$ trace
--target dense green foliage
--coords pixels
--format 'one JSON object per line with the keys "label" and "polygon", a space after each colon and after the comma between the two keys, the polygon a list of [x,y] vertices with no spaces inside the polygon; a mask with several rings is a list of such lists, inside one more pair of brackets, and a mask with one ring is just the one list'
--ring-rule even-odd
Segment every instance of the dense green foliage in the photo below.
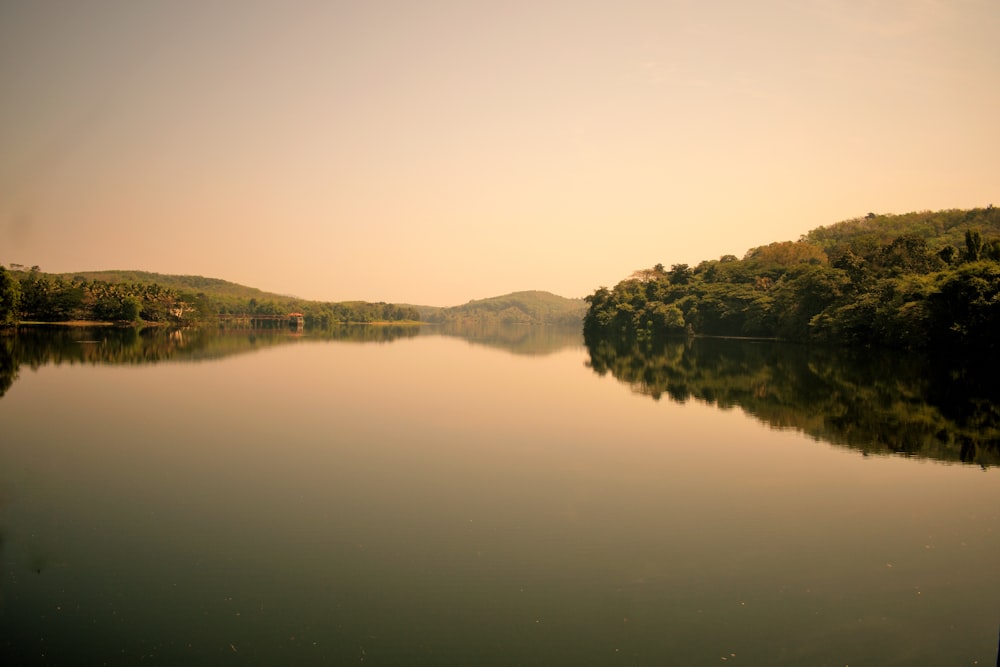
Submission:
{"label": "dense green foliage", "polygon": [[309,301],[269,293],[225,281],[197,276],[173,276],[135,271],[115,271],[72,274],[47,274],[34,266],[29,271],[15,265],[0,277],[1,288],[4,275],[14,280],[14,297],[5,297],[6,291],[0,292],[0,317],[6,303],[16,303],[11,320],[45,322],[76,321],[139,322],[180,325],[214,324],[220,321],[247,322],[251,316],[280,318],[294,312],[303,313],[307,326],[325,328],[345,323],[417,321],[420,313],[414,308],[384,303],[350,302],[339,303]]}
{"label": "dense green foliage", "polygon": [[681,404],[692,399],[723,408],[738,408],[776,429],[794,429],[822,440],[858,449],[867,454],[892,453],[993,466],[1000,465],[1000,404],[995,381],[998,359],[946,360],[896,351],[798,345],[768,341],[741,341],[703,338],[655,341],[625,341],[605,338],[588,342],[591,368],[600,375],[610,374],[637,392],[658,400],[664,396]]}
{"label": "dense green foliage", "polygon": [[219,299],[230,298],[246,300],[253,298],[260,300],[271,298],[282,298],[255,288],[219,279],[200,276],[164,274],[134,270],[110,270],[100,271],[81,272],[70,274],[59,274],[65,279],[77,278],[92,281],[97,281],[115,284],[130,283],[156,284],[179,293],[196,293],[203,292]]}
{"label": "dense green foliage", "polygon": [[20,285],[14,278],[3,266],[0,266],[0,326],[8,326],[16,323],[20,310]]}
{"label": "dense green foliage", "polygon": [[543,291],[523,291],[491,298],[471,301],[461,306],[440,309],[424,314],[427,321],[441,323],[516,324],[517,323],[536,324],[570,324],[579,325],[587,308],[586,302],[581,299],[569,299]]}
{"label": "dense green foliage", "polygon": [[197,276],[179,276],[137,271],[108,271],[67,274],[47,274],[34,267],[30,270],[12,264],[12,270],[3,274],[12,278],[13,297],[0,296],[0,317],[5,303],[13,303],[10,320],[49,322],[77,320],[117,322],[144,322],[185,325],[223,322],[232,327],[240,327],[250,322],[259,327],[269,317],[278,318],[293,312],[302,313],[309,328],[330,328],[344,323],[411,322],[502,324],[513,323],[580,325],[587,303],[581,299],[568,299],[540,291],[526,291],[477,301],[451,308],[436,308],[378,302],[318,302],[270,293],[222,280]]}
{"label": "dense green foliage", "polygon": [[935,346],[995,351],[995,333],[1000,325],[1000,210],[992,208],[889,216],[869,216],[814,230],[795,242],[782,242],[751,249],[741,260],[730,255],[692,267],[682,264],[639,271],[610,290],[602,286],[586,299],[590,305],[583,324],[588,338],[610,336],[636,340],[683,334],[780,338],[790,340],[916,348]]}

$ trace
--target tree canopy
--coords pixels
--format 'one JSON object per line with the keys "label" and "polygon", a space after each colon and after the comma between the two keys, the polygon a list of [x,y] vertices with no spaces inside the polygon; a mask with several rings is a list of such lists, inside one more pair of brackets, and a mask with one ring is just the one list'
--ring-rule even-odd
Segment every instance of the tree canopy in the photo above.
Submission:
{"label": "tree canopy", "polygon": [[20,309],[20,285],[8,271],[2,266],[0,266],[0,326],[7,326],[17,322]]}
{"label": "tree canopy", "polygon": [[76,320],[132,323],[141,322],[174,325],[196,325],[219,322],[220,318],[265,316],[278,318],[293,312],[302,313],[308,326],[324,328],[345,323],[418,321],[421,317],[416,308],[385,303],[353,302],[319,302],[278,295],[220,280],[193,276],[173,276],[131,271],[117,271],[69,274],[50,274],[43,272],[36,266],[28,270],[18,264],[9,271],[0,267],[0,318],[7,317],[10,322],[21,321],[55,322]]}
{"label": "tree canopy", "polygon": [[[665,272],[661,265],[636,272],[610,289],[602,287],[586,298],[589,306],[584,322],[586,335],[646,339],[681,334],[759,337],[908,348],[971,349],[996,350],[995,334],[1000,324],[1000,210],[993,208],[887,216],[868,216],[810,232],[797,241],[779,242],[749,250],[741,260],[731,256],[699,263],[693,270],[680,264]],[[966,222],[977,226],[960,229]]]}

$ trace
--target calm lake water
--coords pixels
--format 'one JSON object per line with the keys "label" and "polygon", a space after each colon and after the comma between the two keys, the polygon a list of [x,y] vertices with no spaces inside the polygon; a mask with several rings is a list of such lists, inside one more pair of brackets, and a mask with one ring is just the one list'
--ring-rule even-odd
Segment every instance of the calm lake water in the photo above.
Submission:
{"label": "calm lake water", "polygon": [[577,332],[535,328],[453,331],[369,327],[319,335],[159,333],[147,336],[112,330],[26,330],[0,341],[0,663],[35,664],[748,665],[994,665],[1000,625],[1000,486],[993,387],[980,385],[967,407],[947,384],[909,364],[888,368],[884,357],[850,360],[763,343],[698,341],[642,351],[588,349]]}

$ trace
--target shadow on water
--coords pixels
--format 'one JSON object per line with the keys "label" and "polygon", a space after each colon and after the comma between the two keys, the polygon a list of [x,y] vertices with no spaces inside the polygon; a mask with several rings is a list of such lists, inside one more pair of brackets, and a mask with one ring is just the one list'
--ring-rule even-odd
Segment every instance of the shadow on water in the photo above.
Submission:
{"label": "shadow on water", "polygon": [[895,454],[990,466],[1000,465],[1000,392],[997,386],[997,363],[982,359],[949,362],[884,350],[854,350],[809,347],[776,342],[698,338],[689,340],[626,343],[604,340],[588,341],[589,367],[601,375],[610,374],[636,391],[657,400],[664,396],[680,404],[692,399],[723,408],[737,407],[775,429],[793,429],[824,441],[857,449],[866,454]]}

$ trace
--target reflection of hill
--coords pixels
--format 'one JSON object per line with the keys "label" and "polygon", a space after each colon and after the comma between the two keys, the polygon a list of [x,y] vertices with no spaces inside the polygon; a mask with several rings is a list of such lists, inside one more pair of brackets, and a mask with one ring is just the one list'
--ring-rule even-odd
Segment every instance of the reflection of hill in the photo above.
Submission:
{"label": "reflection of hill", "polygon": [[318,330],[310,330],[306,333],[309,339],[314,340],[371,343],[386,343],[403,338],[411,338],[420,335],[422,326],[413,324],[338,324],[326,329]]}
{"label": "reflection of hill", "polygon": [[471,343],[499,348],[515,354],[532,355],[544,355],[553,353],[568,347],[577,347],[583,344],[580,324],[570,326],[485,323],[448,323],[429,329],[432,332],[464,339]]}
{"label": "reflection of hill", "polygon": [[283,328],[236,331],[223,331],[212,329],[178,329],[155,328],[144,329],[107,327],[22,326],[15,331],[0,331],[0,398],[13,385],[22,364],[34,369],[49,364],[138,364],[205,361],[254,352],[271,347],[305,341],[321,342],[326,341],[366,343],[384,343],[425,334],[459,337],[472,343],[495,347],[517,354],[542,355],[581,345],[580,327],[485,324],[452,324],[436,326],[370,324],[338,325],[331,328],[297,333]]}
{"label": "reflection of hill", "polygon": [[818,439],[872,453],[892,453],[988,465],[1000,465],[1000,407],[994,375],[981,366],[943,367],[918,357],[867,351],[857,353],[776,343],[710,339],[699,339],[651,345],[617,345],[605,340],[589,343],[592,370],[602,375],[609,372],[637,392],[659,399],[663,394],[680,403],[692,398],[724,408],[737,406],[772,427],[796,429]]}
{"label": "reflection of hill", "polygon": [[0,397],[12,386],[22,363],[34,369],[49,364],[136,364],[203,361],[252,352],[274,346],[304,341],[389,342],[398,338],[419,335],[419,327],[400,325],[344,325],[329,329],[309,332],[304,335],[281,329],[271,329],[237,332],[206,329],[173,329],[155,328],[145,329],[106,327],[20,327],[16,332],[4,332],[0,337]]}

